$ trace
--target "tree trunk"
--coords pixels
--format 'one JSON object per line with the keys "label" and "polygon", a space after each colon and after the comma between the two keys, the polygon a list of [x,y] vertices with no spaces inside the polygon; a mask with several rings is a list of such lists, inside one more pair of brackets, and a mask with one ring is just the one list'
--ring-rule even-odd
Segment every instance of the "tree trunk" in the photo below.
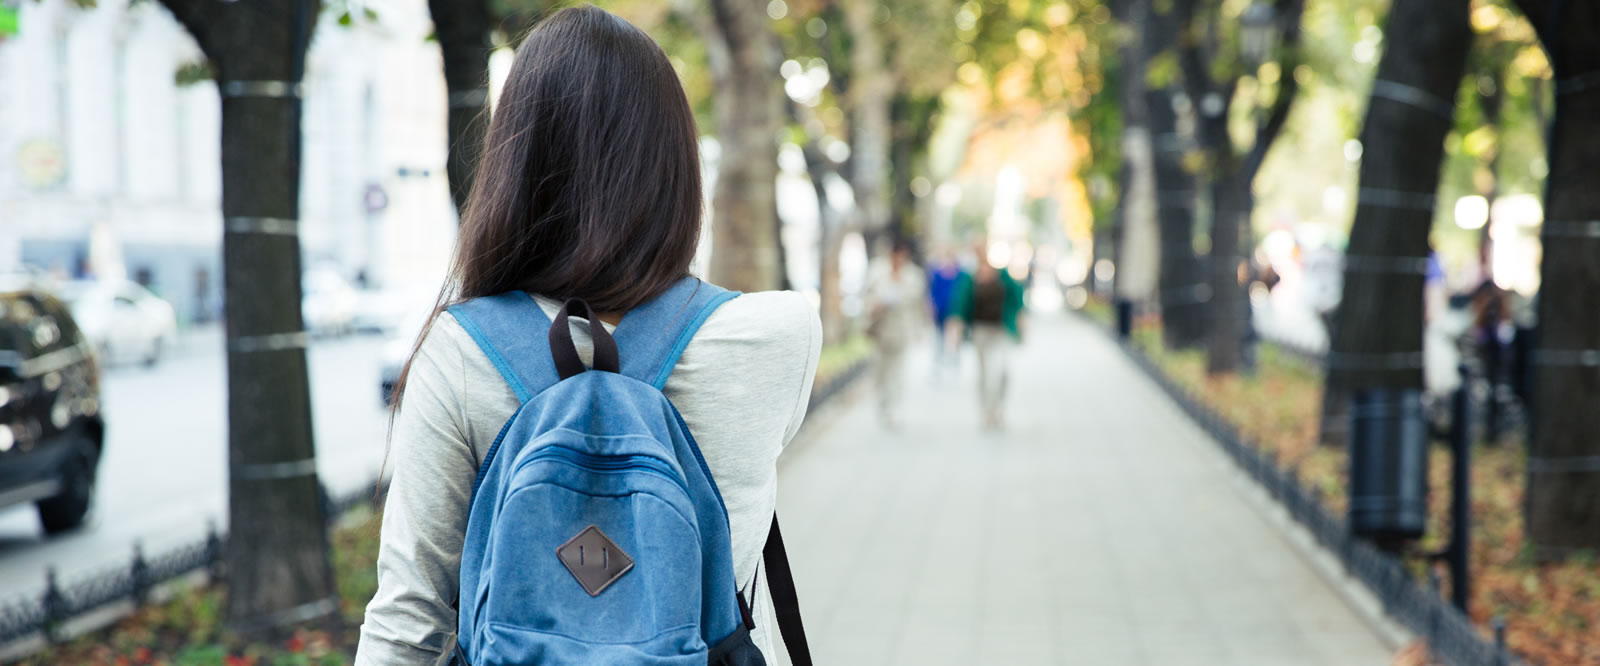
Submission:
{"label": "tree trunk", "polygon": [[819,296],[820,306],[819,314],[822,321],[825,345],[842,342],[849,337],[849,326],[842,312],[842,293],[840,283],[840,258],[844,233],[837,213],[830,210],[823,215],[833,218],[830,224],[824,226],[819,240],[820,248]]}
{"label": "tree trunk", "polygon": [[1240,364],[1247,323],[1244,299],[1248,297],[1238,275],[1244,256],[1242,232],[1249,224],[1252,201],[1251,184],[1246,174],[1227,169],[1223,175],[1210,183],[1213,217],[1211,236],[1210,277],[1212,300],[1208,309],[1207,339],[1208,347],[1207,373],[1213,375],[1236,372]]}
{"label": "tree trunk", "polygon": [[1160,240],[1160,262],[1159,293],[1165,342],[1170,349],[1191,348],[1200,345],[1204,339],[1203,314],[1210,297],[1210,286],[1205,280],[1193,243],[1195,197],[1194,178],[1182,165],[1175,116],[1168,89],[1151,89],[1146,92],[1146,110],[1152,141],[1155,182],[1155,197]]}
{"label": "tree trunk", "polygon": [[[1149,195],[1145,192],[1134,192],[1139,169],[1148,169],[1148,132],[1144,115],[1145,71],[1143,36],[1145,23],[1148,19],[1148,2],[1144,0],[1118,0],[1110,3],[1111,11],[1123,29],[1118,32],[1122,37],[1118,50],[1120,76],[1117,81],[1123,123],[1122,146],[1123,155],[1117,178],[1117,198],[1111,234],[1113,273],[1112,292],[1117,299],[1133,298],[1124,287],[1130,267],[1128,243],[1132,236],[1128,229],[1133,223],[1130,209],[1136,195]],[[1134,151],[1144,151],[1136,156]]]}
{"label": "tree trunk", "polygon": [[774,232],[774,254],[776,261],[777,289],[787,291],[793,289],[789,274],[785,241],[783,237],[784,222],[776,206],[776,200],[774,200],[775,205],[773,213]]}
{"label": "tree trunk", "polygon": [[459,214],[464,207],[482,144],[487,115],[488,94],[487,75],[489,57],[492,50],[488,35],[493,26],[487,0],[429,0],[429,9],[442,56],[448,95],[447,174],[453,201]]}
{"label": "tree trunk", "polygon": [[[895,85],[888,67],[878,21],[879,5],[873,2],[842,2],[845,22],[850,36],[851,87],[848,106],[851,123],[851,152],[854,165],[851,176],[856,208],[855,221],[869,240],[877,240],[890,222],[890,194],[888,189],[892,135],[891,106]],[[869,244],[869,253],[875,254],[883,249]]]}
{"label": "tree trunk", "polygon": [[1534,24],[1554,66],[1557,94],[1549,142],[1549,174],[1546,194],[1541,292],[1538,305],[1539,329],[1533,361],[1537,367],[1526,495],[1527,535],[1538,558],[1561,558],[1600,550],[1600,437],[1600,426],[1600,315],[1600,218],[1600,162],[1600,82],[1600,43],[1594,36],[1600,25],[1600,6],[1592,2],[1542,2],[1523,0],[1519,3]]}
{"label": "tree trunk", "polygon": [[[1495,128],[1497,139],[1494,153],[1486,167],[1490,175],[1483,187],[1478,187],[1478,193],[1485,198],[1487,204],[1492,208],[1498,193],[1498,169],[1504,141],[1501,119],[1504,97],[1505,73],[1510,64],[1509,58],[1490,60],[1485,71],[1479,75],[1490,78],[1492,89],[1485,93],[1478,84],[1473,86],[1479,90],[1478,99],[1484,125]],[[1492,279],[1492,240],[1490,234],[1492,225],[1485,223],[1479,231],[1479,261],[1483,280]]]}
{"label": "tree trunk", "polygon": [[[1236,148],[1230,130],[1231,109],[1240,78],[1236,72],[1218,80],[1214,61],[1224,57],[1215,34],[1220,15],[1197,23],[1195,0],[1186,0],[1175,5],[1180,31],[1178,52],[1186,90],[1196,109],[1197,140],[1207,160],[1203,170],[1209,202],[1211,247],[1207,263],[1211,300],[1207,309],[1208,375],[1234,373],[1241,364],[1245,336],[1249,330],[1247,295],[1240,279],[1240,271],[1248,268],[1249,250],[1252,246],[1250,221],[1253,203],[1253,180],[1267,152],[1285,125],[1298,89],[1295,76],[1283,77],[1274,101],[1247,151]],[[1277,0],[1277,20],[1284,41],[1279,65],[1282,71],[1293,72],[1299,62],[1300,21],[1304,6],[1302,0]],[[1226,63],[1223,70],[1234,69]]]}
{"label": "tree trunk", "polygon": [[713,230],[710,278],[717,284],[740,291],[767,291],[779,285],[776,203],[777,137],[783,122],[783,94],[778,73],[780,57],[778,41],[763,5],[732,0],[710,0],[710,19],[700,21],[716,86],[714,101],[720,157],[713,203]]}
{"label": "tree trunk", "polygon": [[[1144,111],[1149,132],[1154,176],[1153,198],[1156,206],[1160,241],[1160,264],[1158,288],[1165,344],[1172,349],[1197,347],[1204,341],[1204,309],[1210,298],[1210,287],[1203,274],[1201,262],[1193,247],[1194,217],[1197,202],[1195,179],[1181,163],[1183,149],[1172,99],[1177,82],[1155,88],[1145,86]],[[1175,5],[1150,2],[1144,12],[1143,61],[1149,63],[1164,50],[1178,46],[1179,24]]]}
{"label": "tree trunk", "polygon": [[[1124,130],[1122,140],[1123,169],[1119,173],[1120,186],[1116,234],[1114,292],[1117,298],[1139,303],[1151,301],[1156,295],[1159,282],[1166,273],[1161,265],[1163,232],[1158,224],[1157,188],[1151,126],[1146,101],[1154,98],[1147,89],[1146,74],[1148,58],[1155,45],[1151,26],[1152,14],[1150,0],[1127,0],[1117,4],[1127,12],[1125,21],[1131,38],[1119,49],[1123,57],[1121,82]],[[1162,98],[1168,112],[1171,104]]]}
{"label": "tree trunk", "polygon": [[918,98],[902,93],[895,96],[891,107],[895,121],[890,152],[891,158],[891,209],[889,223],[891,239],[902,241],[921,236],[924,232],[917,218],[917,198],[912,189],[912,183],[925,152],[935,125],[934,118],[939,102],[938,98]]}
{"label": "tree trunk", "polygon": [[826,180],[830,172],[826,167],[825,157],[813,137],[808,137],[808,141],[802,147],[807,169],[818,203],[818,230],[819,274],[818,293],[820,304],[819,312],[822,323],[825,343],[830,344],[844,341],[847,332],[841,309],[841,295],[839,283],[839,258],[843,233],[838,213],[829,202],[826,190]]}
{"label": "tree trunk", "polygon": [[331,626],[338,622],[338,601],[329,559],[326,523],[318,491],[300,297],[300,251],[296,232],[300,184],[301,102],[298,92],[307,42],[316,13],[312,0],[259,0],[247,3],[218,3],[207,0],[163,0],[199,43],[215,67],[222,96],[222,205],[226,228],[223,246],[228,381],[230,534],[227,545],[229,627],[247,636],[280,636],[286,626],[319,620]]}
{"label": "tree trunk", "polygon": [[[1360,167],[1360,193],[1345,260],[1343,295],[1335,318],[1328,364],[1327,391],[1348,391],[1379,388],[1422,389],[1423,291],[1430,250],[1429,237],[1443,154],[1443,141],[1453,124],[1453,104],[1462,76],[1472,35],[1468,23],[1468,3],[1457,0],[1395,0],[1388,22],[1391,34],[1405,37],[1387,40],[1360,138],[1367,151]],[[1324,413],[1324,430],[1343,426]]]}

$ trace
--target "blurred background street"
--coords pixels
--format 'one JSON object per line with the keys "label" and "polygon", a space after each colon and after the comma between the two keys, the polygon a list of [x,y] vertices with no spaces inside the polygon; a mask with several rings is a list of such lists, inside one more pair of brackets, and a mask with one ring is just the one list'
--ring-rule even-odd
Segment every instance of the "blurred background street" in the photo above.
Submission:
{"label": "blurred background street", "polygon": [[[227,529],[227,454],[222,445],[227,435],[224,361],[220,331],[210,327],[193,332],[156,368],[133,366],[112,368],[103,377],[102,392],[105,417],[117,426],[109,430],[94,511],[83,529],[53,539],[43,534],[31,506],[16,506],[0,512],[0,588],[10,598],[43,593],[45,568],[54,566],[65,583],[112,567],[125,566],[134,543],[142,543],[148,553],[158,553],[205,538],[208,521]],[[383,404],[378,382],[382,345],[378,339],[359,337],[316,344],[310,349],[311,391],[316,401],[319,478],[334,496],[356,491],[376,477],[383,454],[388,411]]]}
{"label": "blurred background street", "polygon": [[[704,210],[691,274],[739,291],[794,290],[814,306],[824,334],[809,422],[780,463],[780,500],[814,649],[821,663],[1600,665],[1600,162],[1600,2],[1557,0],[593,0],[654,39],[677,75],[695,123]],[[39,664],[348,664],[374,587],[381,495],[389,394],[445,283],[487,126],[530,29],[563,4],[546,0],[0,0],[0,661]]]}

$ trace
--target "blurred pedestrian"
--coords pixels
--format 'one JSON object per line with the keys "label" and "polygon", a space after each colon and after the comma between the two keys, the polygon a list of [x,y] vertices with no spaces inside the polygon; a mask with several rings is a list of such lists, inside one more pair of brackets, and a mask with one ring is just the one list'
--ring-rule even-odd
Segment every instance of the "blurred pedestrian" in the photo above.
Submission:
{"label": "blurred pedestrian", "polygon": [[1010,347],[1021,338],[1021,314],[1023,306],[1023,287],[1005,270],[980,259],[974,275],[962,275],[956,286],[946,338],[948,346],[955,347],[966,332],[970,335],[978,356],[978,388],[981,417],[985,428],[998,429],[1003,426],[1003,405],[1008,382],[1008,358]]}
{"label": "blurred pedestrian", "polygon": [[909,247],[897,242],[887,262],[877,265],[869,279],[867,295],[868,331],[877,348],[876,382],[881,419],[886,427],[898,428],[898,405],[902,389],[902,369],[905,350],[925,327],[929,309],[926,294],[927,282],[922,270],[911,261]]}
{"label": "blurred pedestrian", "polygon": [[928,295],[931,304],[936,337],[935,352],[935,373],[940,374],[944,368],[955,368],[960,355],[950,352],[945,339],[945,324],[950,315],[955,286],[962,274],[962,270],[952,251],[947,248],[943,248],[929,267]]}

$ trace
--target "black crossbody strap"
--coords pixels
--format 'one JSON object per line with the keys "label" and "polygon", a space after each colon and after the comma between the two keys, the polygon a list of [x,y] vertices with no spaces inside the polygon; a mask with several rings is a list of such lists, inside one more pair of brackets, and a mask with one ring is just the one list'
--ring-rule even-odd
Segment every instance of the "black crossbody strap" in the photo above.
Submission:
{"label": "black crossbody strap", "polygon": [[767,568],[767,579],[774,606],[778,628],[789,653],[792,666],[813,666],[803,626],[795,585],[780,530],[776,514],[775,514],[763,553],[763,558]]}

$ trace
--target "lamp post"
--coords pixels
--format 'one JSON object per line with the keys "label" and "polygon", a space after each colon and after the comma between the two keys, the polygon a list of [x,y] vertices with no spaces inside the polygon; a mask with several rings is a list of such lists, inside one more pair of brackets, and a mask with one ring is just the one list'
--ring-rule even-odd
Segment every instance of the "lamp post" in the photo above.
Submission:
{"label": "lamp post", "polygon": [[1277,13],[1273,5],[1262,0],[1255,0],[1243,13],[1240,19],[1240,54],[1243,61],[1251,67],[1258,67],[1269,59],[1276,47],[1278,36]]}

